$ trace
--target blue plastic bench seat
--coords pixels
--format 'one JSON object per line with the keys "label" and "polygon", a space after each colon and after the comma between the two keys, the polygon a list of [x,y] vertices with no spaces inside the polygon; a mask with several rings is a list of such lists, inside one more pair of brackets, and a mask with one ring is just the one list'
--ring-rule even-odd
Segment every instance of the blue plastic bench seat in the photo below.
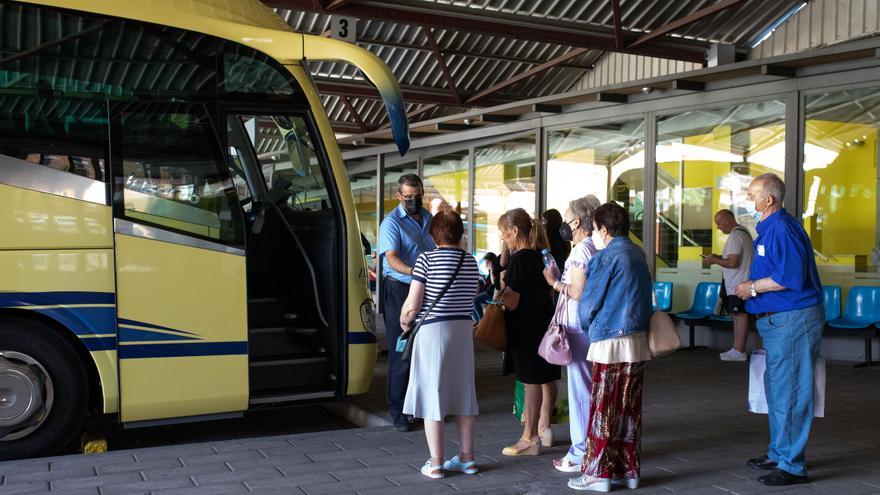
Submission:
{"label": "blue plastic bench seat", "polygon": [[833,285],[826,286],[823,286],[823,298],[825,313],[825,318],[826,322],[835,320],[841,317],[841,308],[842,290],[841,286]]}
{"label": "blue plastic bench seat", "polygon": [[827,321],[828,335],[836,335],[834,333],[865,336],[865,362],[856,367],[872,366],[878,363],[873,362],[872,351],[872,339],[878,332],[877,324],[880,320],[880,287],[855,286],[850,289],[843,312],[842,317]]}
{"label": "blue plastic bench seat", "polygon": [[689,344],[687,349],[696,349],[705,346],[694,346],[694,328],[697,322],[703,320],[709,320],[714,313],[720,290],[720,283],[714,282],[699,282],[695,290],[692,306],[689,310],[675,314],[676,317],[686,321],[689,328]]}
{"label": "blue plastic bench seat", "polygon": [[655,311],[662,311],[667,312],[671,309],[672,301],[672,282],[654,282],[653,287],[655,303],[653,309]]}

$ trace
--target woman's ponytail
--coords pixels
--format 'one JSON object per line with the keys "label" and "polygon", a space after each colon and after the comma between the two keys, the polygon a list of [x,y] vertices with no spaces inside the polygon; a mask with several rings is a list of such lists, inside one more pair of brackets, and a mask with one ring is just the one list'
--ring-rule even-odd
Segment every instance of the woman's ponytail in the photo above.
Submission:
{"label": "woman's ponytail", "polygon": [[532,218],[531,221],[531,227],[529,239],[531,248],[538,251],[549,248],[549,243],[543,225]]}

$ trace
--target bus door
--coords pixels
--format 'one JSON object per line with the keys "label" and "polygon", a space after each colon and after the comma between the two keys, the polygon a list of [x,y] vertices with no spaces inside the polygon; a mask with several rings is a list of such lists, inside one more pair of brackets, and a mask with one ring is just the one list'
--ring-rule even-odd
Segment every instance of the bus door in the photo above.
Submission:
{"label": "bus door", "polygon": [[124,423],[176,417],[201,416],[247,409],[248,405],[248,361],[246,272],[243,219],[228,167],[222,157],[208,107],[200,104],[151,102],[118,105],[113,112],[114,229],[115,227],[121,417]]}

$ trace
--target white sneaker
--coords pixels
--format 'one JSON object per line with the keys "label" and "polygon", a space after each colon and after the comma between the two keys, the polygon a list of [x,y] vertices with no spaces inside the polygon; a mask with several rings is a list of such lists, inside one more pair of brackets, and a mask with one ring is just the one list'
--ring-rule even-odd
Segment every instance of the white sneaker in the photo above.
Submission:
{"label": "white sneaker", "polygon": [[639,485],[639,478],[612,478],[611,484],[615,486],[625,486],[629,489],[638,489]]}
{"label": "white sneaker", "polygon": [[568,483],[568,487],[576,490],[585,491],[608,492],[611,490],[611,480],[606,478],[594,478],[587,475],[583,475],[579,477],[569,479]]}
{"label": "white sneaker", "polygon": [[740,352],[733,348],[727,351],[719,354],[722,361],[747,361],[747,354],[744,352]]}

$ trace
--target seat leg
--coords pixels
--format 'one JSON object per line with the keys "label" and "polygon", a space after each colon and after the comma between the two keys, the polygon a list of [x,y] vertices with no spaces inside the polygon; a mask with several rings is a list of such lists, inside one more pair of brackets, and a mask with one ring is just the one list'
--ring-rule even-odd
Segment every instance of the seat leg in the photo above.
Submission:
{"label": "seat leg", "polygon": [[695,346],[695,324],[696,322],[692,320],[688,320],[687,324],[689,328],[689,343],[688,347],[682,348],[681,350],[691,351],[701,349],[706,349],[706,346]]}
{"label": "seat leg", "polygon": [[855,365],[855,368],[871,367],[876,365],[880,363],[873,361],[872,350],[872,335],[866,333],[865,338],[865,362]]}

